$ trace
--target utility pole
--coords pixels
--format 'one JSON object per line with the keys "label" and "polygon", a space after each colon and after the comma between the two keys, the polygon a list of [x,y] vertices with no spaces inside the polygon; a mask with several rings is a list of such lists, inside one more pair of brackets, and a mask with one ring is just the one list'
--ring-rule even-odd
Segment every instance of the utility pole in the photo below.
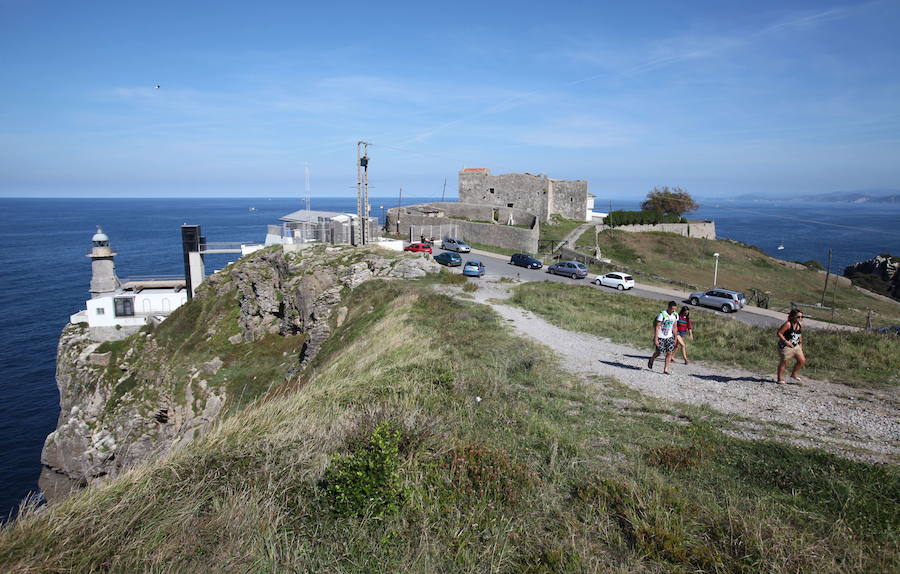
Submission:
{"label": "utility pole", "polygon": [[308,243],[310,236],[313,236],[312,225],[310,214],[310,189],[309,168],[308,163],[305,167],[305,200],[306,220],[306,224],[303,228],[304,231],[303,236],[303,241]]}
{"label": "utility pole", "polygon": [[355,245],[366,245],[369,241],[369,212],[368,187],[368,161],[367,150],[369,142],[359,141],[357,145],[357,219]]}
{"label": "utility pole", "polygon": [[832,249],[829,247],[828,264],[826,274],[825,283],[821,299],[820,306],[824,306],[827,290],[832,260]]}
{"label": "utility pole", "polygon": [[402,200],[402,185],[399,189],[398,201],[397,218],[397,222],[396,233],[400,234],[399,233],[400,227],[401,212]]}
{"label": "utility pole", "polygon": [[447,181],[446,178],[444,178],[442,194],[441,201],[443,202],[444,200],[446,188]]}

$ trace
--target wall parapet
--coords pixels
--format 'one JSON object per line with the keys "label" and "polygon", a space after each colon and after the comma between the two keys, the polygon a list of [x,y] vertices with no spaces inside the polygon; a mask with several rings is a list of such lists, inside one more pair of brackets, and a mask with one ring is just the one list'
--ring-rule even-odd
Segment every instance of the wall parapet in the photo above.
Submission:
{"label": "wall parapet", "polygon": [[716,239],[715,221],[690,221],[687,223],[675,223],[643,224],[627,225],[612,227],[604,226],[600,229],[612,229],[629,232],[662,232],[675,233],[687,237],[707,239]]}

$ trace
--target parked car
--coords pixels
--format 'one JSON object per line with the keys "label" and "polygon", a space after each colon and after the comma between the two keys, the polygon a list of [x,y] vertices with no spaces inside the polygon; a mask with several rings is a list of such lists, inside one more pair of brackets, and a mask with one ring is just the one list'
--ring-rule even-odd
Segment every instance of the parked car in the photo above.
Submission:
{"label": "parked car", "polygon": [[449,267],[453,267],[462,265],[462,259],[460,255],[454,252],[446,251],[434,256],[434,260],[440,264],[445,265]]}
{"label": "parked car", "polygon": [[735,312],[743,308],[746,304],[746,298],[742,293],[731,290],[719,288],[713,288],[703,292],[691,293],[689,297],[690,304],[695,306],[701,305],[720,309],[723,313]]}
{"label": "parked car", "polygon": [[404,248],[404,251],[416,252],[427,253],[432,253],[432,248],[430,244],[426,243],[416,242],[418,243],[412,243]]}
{"label": "parked car", "polygon": [[485,273],[485,267],[483,263],[477,260],[467,260],[463,268],[463,275],[477,277],[482,277]]}
{"label": "parked car", "polygon": [[623,272],[614,272],[603,275],[599,275],[595,278],[594,283],[600,286],[604,286],[613,287],[621,291],[633,288],[635,284],[633,277]]}
{"label": "parked car", "polygon": [[588,269],[585,264],[575,261],[561,261],[561,262],[549,265],[547,273],[549,273],[568,276],[573,279],[584,278],[588,275]]}
{"label": "parked car", "polygon": [[892,325],[894,326],[889,326],[875,329],[875,332],[887,335],[891,335],[895,336],[900,337],[900,325]]}
{"label": "parked car", "polygon": [[511,256],[509,263],[515,265],[531,269],[540,269],[543,267],[543,263],[532,256],[527,254],[518,253]]}
{"label": "parked car", "polygon": [[471,247],[462,240],[457,238],[453,238],[447,237],[442,242],[442,249],[448,250],[455,251],[459,253],[468,253],[471,251]]}

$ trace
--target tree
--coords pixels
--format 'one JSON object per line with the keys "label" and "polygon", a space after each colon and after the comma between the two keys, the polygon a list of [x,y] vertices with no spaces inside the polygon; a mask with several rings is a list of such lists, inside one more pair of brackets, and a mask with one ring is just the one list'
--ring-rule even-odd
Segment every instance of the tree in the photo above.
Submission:
{"label": "tree", "polygon": [[669,188],[667,185],[662,187],[655,187],[647,194],[647,198],[641,205],[642,210],[649,211],[656,211],[665,214],[672,214],[680,216],[698,209],[698,205],[686,191],[679,187]]}

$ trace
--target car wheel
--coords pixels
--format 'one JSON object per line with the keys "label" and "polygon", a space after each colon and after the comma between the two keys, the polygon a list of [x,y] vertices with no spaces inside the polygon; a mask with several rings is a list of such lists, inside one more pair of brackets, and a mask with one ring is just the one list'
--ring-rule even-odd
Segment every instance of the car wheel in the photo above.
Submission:
{"label": "car wheel", "polygon": [[724,313],[728,313],[731,311],[731,307],[727,304],[723,304],[721,307],[721,311]]}
{"label": "car wheel", "polygon": [[698,306],[699,304],[699,299],[696,297],[694,297],[689,300],[690,304],[694,306]]}
{"label": "car wheel", "polygon": [[617,290],[622,291],[624,290],[624,286],[621,284],[620,283],[617,287]]}

